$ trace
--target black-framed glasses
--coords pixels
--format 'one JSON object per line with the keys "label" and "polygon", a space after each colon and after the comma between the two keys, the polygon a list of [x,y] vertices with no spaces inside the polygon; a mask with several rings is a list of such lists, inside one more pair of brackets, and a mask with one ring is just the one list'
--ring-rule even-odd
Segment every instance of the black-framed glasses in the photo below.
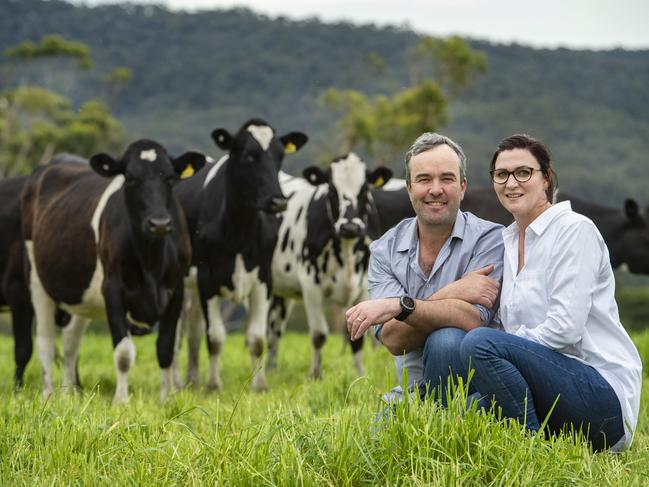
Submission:
{"label": "black-framed glasses", "polygon": [[493,182],[499,184],[505,184],[508,180],[511,174],[516,180],[521,183],[526,182],[530,180],[532,176],[534,171],[538,171],[543,172],[543,169],[537,169],[525,166],[520,166],[511,171],[504,169],[495,169],[490,171],[491,177]]}

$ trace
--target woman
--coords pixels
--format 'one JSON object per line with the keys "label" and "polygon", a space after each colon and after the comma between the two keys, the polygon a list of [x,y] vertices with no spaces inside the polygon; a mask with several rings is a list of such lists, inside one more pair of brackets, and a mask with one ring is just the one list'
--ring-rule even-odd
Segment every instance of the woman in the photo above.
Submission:
{"label": "woman", "polygon": [[637,420],[640,398],[642,365],[636,349],[620,322],[614,295],[615,284],[607,248],[597,228],[588,218],[572,211],[569,201],[552,204],[556,183],[549,152],[542,143],[526,135],[512,135],[501,142],[491,161],[491,174],[495,191],[502,205],[513,215],[515,222],[503,231],[505,250],[503,279],[500,302],[500,320],[505,331],[481,327],[468,333],[461,345],[461,355],[467,366],[476,369],[471,382],[485,399],[493,398],[505,417],[515,418],[532,430],[537,430],[548,415],[549,432],[581,430],[596,451],[610,448],[617,450],[630,445]]}

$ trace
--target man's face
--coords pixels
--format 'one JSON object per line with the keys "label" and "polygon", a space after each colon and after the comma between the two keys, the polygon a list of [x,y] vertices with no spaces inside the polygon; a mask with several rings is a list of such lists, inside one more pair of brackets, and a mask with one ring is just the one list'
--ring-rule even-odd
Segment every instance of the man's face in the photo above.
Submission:
{"label": "man's face", "polygon": [[430,227],[446,227],[454,225],[459,207],[464,195],[466,187],[466,179],[460,178],[459,157],[448,145],[443,144],[412,157],[409,164],[410,182],[407,188],[411,202],[416,213],[419,224]]}

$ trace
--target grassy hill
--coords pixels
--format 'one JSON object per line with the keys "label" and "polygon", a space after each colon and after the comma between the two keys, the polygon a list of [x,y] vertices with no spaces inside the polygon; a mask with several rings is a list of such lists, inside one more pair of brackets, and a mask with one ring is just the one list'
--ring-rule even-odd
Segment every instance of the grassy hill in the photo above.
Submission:
{"label": "grassy hill", "polygon": [[[216,152],[208,136],[217,125],[234,129],[253,114],[265,117],[282,132],[301,128],[313,137],[302,153],[287,159],[287,168],[294,172],[337,146],[335,117],[317,104],[320,94],[329,87],[358,89],[370,94],[389,93],[408,84],[407,55],[420,36],[406,29],[321,23],[317,20],[291,21],[284,18],[271,19],[244,9],[206,11],[194,13],[174,12],[155,6],[76,6],[57,0],[0,0],[0,50],[27,39],[37,41],[45,34],[58,33],[69,39],[89,44],[96,65],[90,73],[79,73],[64,63],[27,70],[13,63],[4,63],[0,72],[0,88],[27,81],[48,84],[78,101],[106,92],[99,76],[114,65],[130,67],[135,77],[118,98],[108,100],[132,137],[143,135],[158,138],[177,152],[191,146]],[[649,147],[649,51],[590,51],[534,49],[518,45],[501,45],[471,41],[473,47],[486,53],[490,69],[450,107],[450,124],[442,130],[463,144],[469,157],[469,176],[474,184],[487,185],[487,162],[498,141],[511,133],[525,131],[543,139],[553,149],[562,189],[599,202],[618,205],[629,195],[645,201]],[[386,70],[380,73],[371,70],[366,60],[375,54],[385,61]],[[394,161],[394,168],[401,173],[401,161]]]}

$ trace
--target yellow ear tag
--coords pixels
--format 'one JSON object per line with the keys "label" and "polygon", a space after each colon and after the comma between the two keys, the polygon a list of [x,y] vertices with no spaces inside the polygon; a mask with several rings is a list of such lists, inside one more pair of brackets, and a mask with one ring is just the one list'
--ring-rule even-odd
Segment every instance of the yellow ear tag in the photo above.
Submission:
{"label": "yellow ear tag", "polygon": [[297,151],[297,148],[295,144],[291,142],[290,142],[285,145],[285,154],[288,154],[293,153]]}
{"label": "yellow ear tag", "polygon": [[384,179],[383,177],[379,177],[374,181],[373,186],[376,188],[382,187],[385,183]]}
{"label": "yellow ear tag", "polygon": [[187,165],[185,169],[183,171],[180,176],[181,179],[186,179],[194,175],[194,170],[192,166],[191,165]]}

